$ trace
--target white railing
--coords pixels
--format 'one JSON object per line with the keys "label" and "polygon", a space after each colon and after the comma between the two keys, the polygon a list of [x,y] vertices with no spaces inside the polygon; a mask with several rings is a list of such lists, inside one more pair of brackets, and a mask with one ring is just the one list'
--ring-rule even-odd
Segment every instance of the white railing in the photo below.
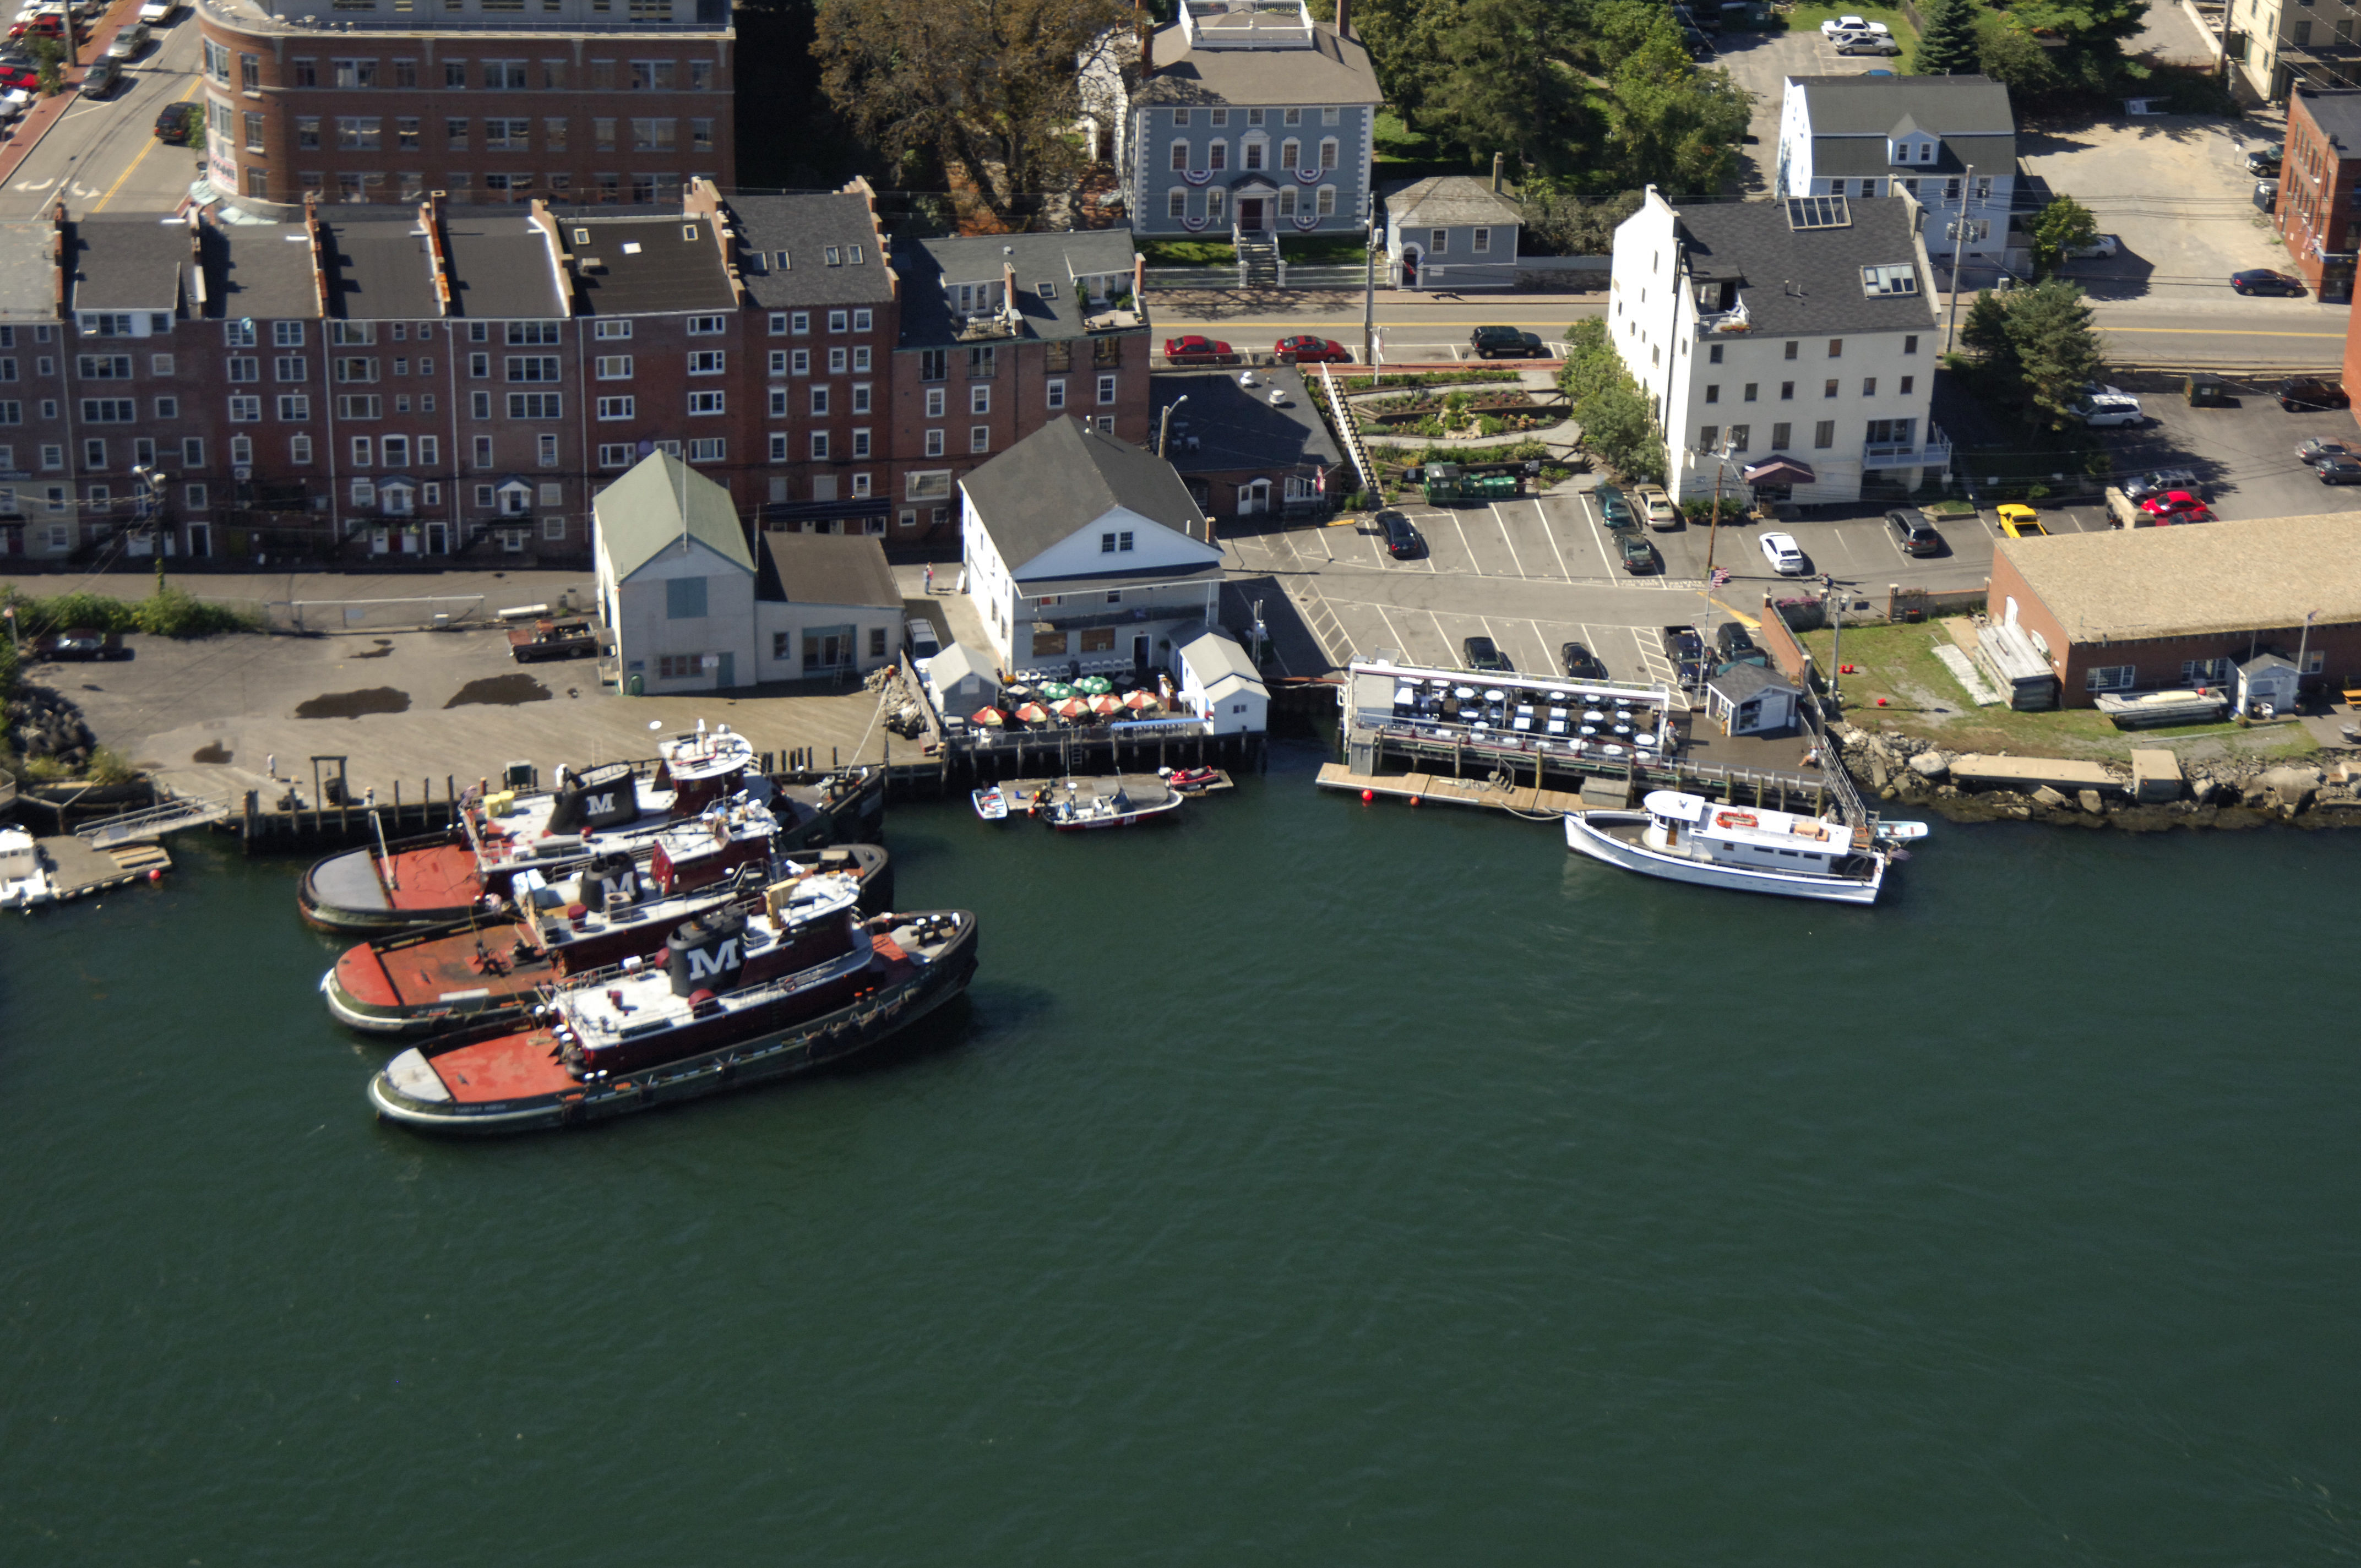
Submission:
{"label": "white railing", "polygon": [[1864,445],[1863,463],[1865,467],[1949,466],[1952,454],[1951,444],[1939,428],[1930,425],[1925,444],[1870,443]]}

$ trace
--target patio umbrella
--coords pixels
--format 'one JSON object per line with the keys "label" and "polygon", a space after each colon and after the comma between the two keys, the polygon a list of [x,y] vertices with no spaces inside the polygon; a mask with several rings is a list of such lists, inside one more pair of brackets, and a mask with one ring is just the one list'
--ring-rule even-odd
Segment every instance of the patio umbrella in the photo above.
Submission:
{"label": "patio umbrella", "polygon": [[1114,688],[1113,683],[1109,678],[1099,675],[1086,676],[1075,684],[1075,689],[1083,695],[1095,696],[1111,694]]}
{"label": "patio umbrella", "polygon": [[1053,702],[1062,701],[1072,697],[1075,694],[1074,687],[1061,683],[1050,683],[1041,687],[1041,695]]}
{"label": "patio umbrella", "polygon": [[1121,699],[1121,705],[1137,712],[1142,712],[1161,706],[1154,694],[1145,690],[1136,690]]}
{"label": "patio umbrella", "polygon": [[1005,716],[999,710],[994,707],[987,707],[979,710],[972,716],[972,721],[980,725],[998,727],[1005,723]]}
{"label": "patio umbrella", "polygon": [[1045,721],[1050,717],[1049,711],[1039,704],[1028,702],[1016,710],[1016,718],[1027,724],[1038,724]]}
{"label": "patio umbrella", "polygon": [[1122,703],[1110,694],[1101,694],[1089,697],[1087,707],[1095,714],[1111,715],[1122,711]]}
{"label": "patio umbrella", "polygon": [[1082,699],[1071,697],[1052,704],[1052,711],[1060,717],[1070,718],[1079,718],[1089,710]]}

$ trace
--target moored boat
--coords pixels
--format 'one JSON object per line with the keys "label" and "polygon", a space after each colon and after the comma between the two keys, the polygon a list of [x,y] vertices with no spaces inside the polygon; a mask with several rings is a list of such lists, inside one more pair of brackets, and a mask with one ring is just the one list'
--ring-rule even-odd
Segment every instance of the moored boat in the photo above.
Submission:
{"label": "moored boat", "polygon": [[456,828],[446,833],[329,856],[309,867],[299,888],[299,907],[307,921],[328,929],[370,934],[450,923],[479,909],[485,897],[505,898],[517,873],[533,870],[546,878],[567,876],[598,854],[638,850],[676,820],[700,816],[708,806],[743,788],[767,800],[769,783],[747,776],[755,758],[751,744],[724,726],[710,733],[699,730],[660,742],[660,765],[650,787],[642,792],[631,765],[619,762],[563,773],[558,790],[521,797],[501,792],[463,802]]}
{"label": "moored boat", "polygon": [[464,1133],[521,1132],[596,1120],[770,1080],[845,1057],[884,1039],[965,989],[976,963],[976,920],[964,911],[888,914],[863,920],[857,915],[858,881],[849,873],[823,873],[768,889],[761,910],[721,909],[671,934],[660,966],[631,959],[549,989],[527,1027],[496,1024],[404,1050],[370,1081],[368,1094],[380,1115],[412,1126]]}
{"label": "moored boat", "polygon": [[1156,820],[1178,810],[1186,797],[1156,779],[1129,776],[1106,780],[1064,781],[1060,792],[1046,802],[1037,797],[1032,807],[1055,831],[1066,832],[1127,828]]}
{"label": "moored boat", "polygon": [[1005,823],[1010,817],[1010,798],[997,783],[971,792],[972,802],[980,818],[987,823]]}
{"label": "moored boat", "polygon": [[41,862],[35,837],[26,829],[12,827],[0,829],[0,909],[27,909],[50,901],[53,896],[52,882]]}
{"label": "moored boat", "polygon": [[727,815],[675,827],[639,861],[620,853],[601,856],[570,878],[545,883],[536,872],[520,875],[503,917],[378,938],[348,948],[322,977],[319,987],[332,1015],[351,1029],[380,1036],[430,1034],[479,1025],[527,1008],[542,987],[653,950],[675,927],[727,906],[757,899],[769,885],[807,875],[850,872],[861,881],[862,907],[886,907],[891,898],[888,856],[873,845],[774,853],[768,810],[740,796]]}
{"label": "moored boat", "polygon": [[[1896,838],[1918,836],[1901,831],[1886,838],[1859,831],[1842,819],[1723,805],[1684,792],[1660,789],[1646,795],[1641,811],[1602,810],[1565,816],[1568,848],[1628,871],[1675,881],[1780,895],[1866,905],[1877,900]],[[1922,824],[1895,824],[1895,828],[1925,830]]]}

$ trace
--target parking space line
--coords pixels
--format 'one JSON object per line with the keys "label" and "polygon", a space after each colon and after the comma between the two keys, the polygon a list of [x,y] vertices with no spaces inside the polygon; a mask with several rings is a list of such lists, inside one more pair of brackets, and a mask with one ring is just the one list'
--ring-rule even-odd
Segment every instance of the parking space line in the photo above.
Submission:
{"label": "parking space line", "polygon": [[1515,549],[1507,523],[1497,504],[1488,503],[1488,509],[1500,531],[1520,577],[1529,576],[1522,568],[1521,558]]}
{"label": "parking space line", "polygon": [[1391,621],[1383,604],[1372,606],[1378,610],[1381,620],[1385,623],[1389,636],[1400,650],[1406,660],[1413,655],[1408,639],[1404,638]]}
{"label": "parking space line", "polygon": [[1595,509],[1590,499],[1590,492],[1576,492],[1576,499],[1585,520],[1590,527],[1599,549],[1602,564],[1609,559],[1610,554],[1606,543],[1606,536],[1598,521],[1592,514]]}
{"label": "parking space line", "polygon": [[1572,577],[1551,526],[1546,510],[1539,497],[1532,499],[1545,536],[1551,543],[1554,554],[1558,562],[1562,576],[1571,582]]}
{"label": "parking space line", "polygon": [[1480,564],[1457,514],[1455,510],[1446,514],[1462,541],[1463,547],[1466,551],[1470,566],[1478,568],[1480,573]]}

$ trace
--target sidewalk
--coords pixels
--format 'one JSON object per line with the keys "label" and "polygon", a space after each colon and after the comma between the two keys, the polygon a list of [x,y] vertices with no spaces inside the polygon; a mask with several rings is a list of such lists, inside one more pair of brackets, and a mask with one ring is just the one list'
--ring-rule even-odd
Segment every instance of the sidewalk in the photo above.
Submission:
{"label": "sidewalk", "polygon": [[101,58],[119,29],[136,20],[142,0],[120,0],[92,27],[80,49],[84,64],[66,66],[62,71],[69,89],[39,101],[13,125],[5,143],[0,143],[0,183],[7,181],[39,145],[51,127],[82,100],[77,88],[86,74],[87,62]]}

